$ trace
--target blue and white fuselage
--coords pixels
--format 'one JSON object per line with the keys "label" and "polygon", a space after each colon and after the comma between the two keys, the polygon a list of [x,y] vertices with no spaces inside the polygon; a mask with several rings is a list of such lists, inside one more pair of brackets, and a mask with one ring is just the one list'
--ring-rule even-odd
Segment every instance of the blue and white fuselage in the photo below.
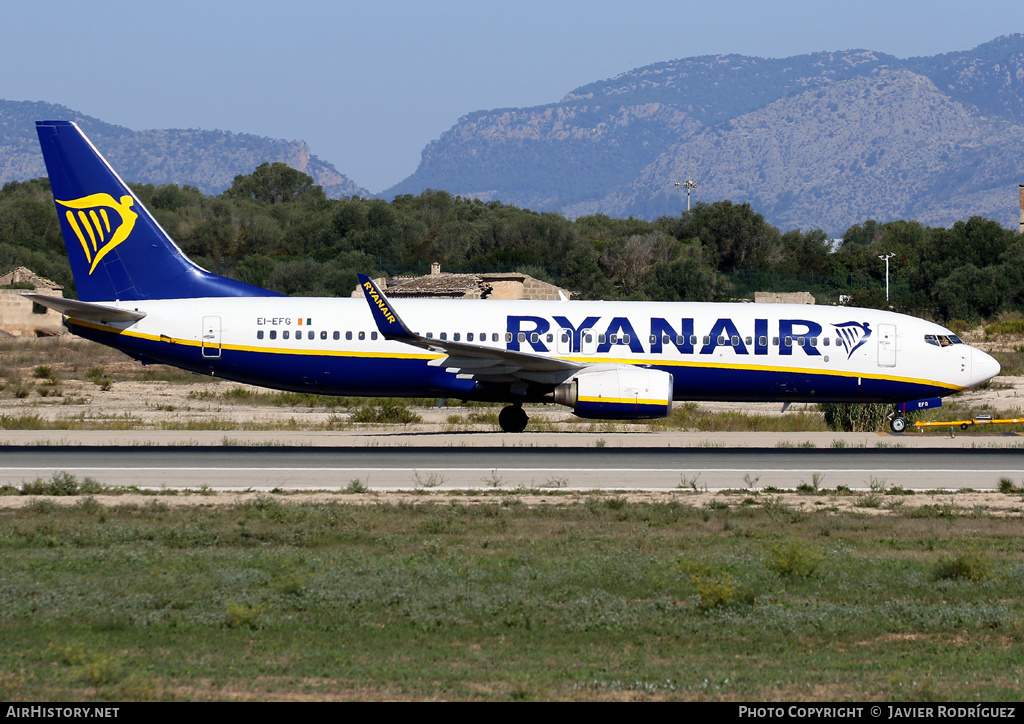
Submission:
{"label": "blue and white fuselage", "polygon": [[61,310],[72,332],[119,349],[144,362],[157,362],[256,385],[331,395],[449,397],[517,403],[529,401],[561,403],[585,417],[638,418],[668,415],[673,400],[900,402],[941,397],[982,383],[999,373],[998,362],[939,325],[913,317],[877,310],[809,305],[577,301],[401,300],[394,306],[375,282],[360,276],[361,298],[290,298],[211,274],[189,261],[73,123],[58,121],[37,124],[81,301],[35,299]]}

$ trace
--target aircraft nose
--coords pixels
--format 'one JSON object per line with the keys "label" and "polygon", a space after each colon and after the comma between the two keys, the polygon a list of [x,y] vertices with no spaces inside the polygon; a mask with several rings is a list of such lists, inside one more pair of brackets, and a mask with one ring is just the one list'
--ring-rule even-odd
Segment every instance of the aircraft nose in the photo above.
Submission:
{"label": "aircraft nose", "polygon": [[990,355],[976,348],[972,348],[971,380],[970,385],[972,387],[982,384],[987,381],[998,375],[1001,369],[1000,364]]}

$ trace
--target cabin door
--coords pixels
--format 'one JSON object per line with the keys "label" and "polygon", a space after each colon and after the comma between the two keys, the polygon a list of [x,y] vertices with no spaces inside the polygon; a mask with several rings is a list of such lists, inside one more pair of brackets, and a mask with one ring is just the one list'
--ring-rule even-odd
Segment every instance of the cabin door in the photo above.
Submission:
{"label": "cabin door", "polygon": [[203,358],[220,358],[221,354],[221,317],[217,316],[204,316],[201,343]]}
{"label": "cabin door", "polygon": [[878,335],[878,365],[881,367],[892,367],[896,366],[896,329],[895,325],[889,324],[880,324],[877,329]]}
{"label": "cabin door", "polygon": [[572,347],[573,331],[568,329],[558,329],[556,344],[556,353],[560,355],[570,354],[573,352]]}

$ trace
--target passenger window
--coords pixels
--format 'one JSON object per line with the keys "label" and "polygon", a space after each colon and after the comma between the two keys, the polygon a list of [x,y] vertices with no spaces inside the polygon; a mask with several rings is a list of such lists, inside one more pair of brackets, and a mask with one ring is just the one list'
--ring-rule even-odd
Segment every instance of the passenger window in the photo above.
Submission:
{"label": "passenger window", "polygon": [[326,330],[320,332],[320,339],[325,340],[326,340],[328,335]]}
{"label": "passenger window", "polygon": [[363,340],[365,340],[365,331],[359,331],[358,334],[358,339],[362,341]]}
{"label": "passenger window", "polygon": [[618,335],[610,335],[609,338],[609,342],[612,344],[618,344]]}
{"label": "passenger window", "polygon": [[288,330],[284,330],[282,334],[282,338],[285,339],[289,339],[290,337],[290,333]]}
{"label": "passenger window", "polygon": [[258,330],[256,335],[257,339],[263,340],[262,339],[264,338],[264,334],[263,330]]}
{"label": "passenger window", "polygon": [[550,333],[546,335],[546,341],[549,343],[553,342],[553,334]]}
{"label": "passenger window", "polygon": [[816,337],[811,337],[809,341],[810,341],[810,346],[815,347],[817,346],[818,342],[818,338]]}
{"label": "passenger window", "polygon": [[375,331],[371,333],[371,339],[373,340],[377,340],[378,336],[378,333]]}
{"label": "passenger window", "polygon": [[758,339],[758,345],[762,347],[766,347],[768,344],[768,340],[767,336],[759,336]]}
{"label": "passenger window", "polygon": [[602,334],[598,334],[598,344],[605,344],[606,340],[606,335]]}
{"label": "passenger window", "polygon": [[453,334],[453,341],[460,341],[461,337],[460,333],[457,332]]}
{"label": "passenger window", "polygon": [[518,342],[523,343],[526,341],[526,333],[524,332],[519,332],[518,337],[517,336]]}
{"label": "passenger window", "polygon": [[752,338],[748,336],[745,340],[745,344],[749,346],[750,345],[752,344]]}
{"label": "passenger window", "polygon": [[677,335],[676,340],[676,344],[679,346],[683,346],[685,343],[685,339],[683,335]]}
{"label": "passenger window", "polygon": [[584,336],[584,342],[590,345],[593,341],[593,335],[589,333],[585,335]]}
{"label": "passenger window", "polygon": [[830,338],[827,338],[827,337],[822,339],[823,346],[828,347],[830,343]]}
{"label": "passenger window", "polygon": [[726,339],[723,335],[719,335],[717,338],[717,344],[719,345],[723,345],[726,343]]}
{"label": "passenger window", "polygon": [[346,331],[345,336],[346,340],[352,340],[353,336],[351,331]]}
{"label": "passenger window", "polygon": [[[510,332],[506,332],[505,335],[505,339],[506,343],[512,342],[513,338],[512,333]],[[523,339],[519,341],[524,341],[526,337],[522,337],[524,338]],[[521,336],[524,333],[520,333]]]}
{"label": "passenger window", "polygon": [[473,342],[474,340],[474,333],[467,333],[467,342]]}
{"label": "passenger window", "polygon": [[539,342],[539,334],[535,332],[532,332],[530,338],[531,343],[535,343]]}
{"label": "passenger window", "polygon": [[277,334],[276,330],[271,330],[269,336],[271,340],[277,339],[276,338]]}
{"label": "passenger window", "polygon": [[623,344],[630,344],[631,338],[629,334],[625,334],[620,337],[622,338],[621,339]]}
{"label": "passenger window", "polygon": [[561,339],[560,337],[562,343],[568,343],[569,341],[569,336],[568,334],[563,332],[561,335]]}
{"label": "passenger window", "polygon": [[[499,337],[498,333],[493,333],[492,336],[492,342],[497,342],[499,341]],[[506,333],[506,335],[509,342],[512,336],[508,333]]]}
{"label": "passenger window", "polygon": [[431,332],[427,332],[426,334],[426,338],[429,339],[433,339],[433,333]]}
{"label": "passenger window", "polygon": [[740,340],[739,336],[733,335],[731,338],[731,345],[735,347],[740,345]]}
{"label": "passenger window", "polygon": [[793,338],[790,336],[786,336],[784,342],[786,347],[792,347],[793,343]]}
{"label": "passenger window", "polygon": [[690,338],[690,345],[693,346],[697,344],[697,336],[695,335],[691,335]]}
{"label": "passenger window", "polygon": [[[311,340],[315,339],[315,333],[312,331],[308,331],[307,334],[307,339]],[[326,337],[326,333],[324,333],[324,337]]]}
{"label": "passenger window", "polygon": [[704,336],[703,340],[703,344],[706,346],[710,344],[711,340],[710,336]]}
{"label": "passenger window", "polygon": [[339,340],[340,338],[340,332],[338,331],[334,331],[333,334],[333,339],[335,340]]}
{"label": "passenger window", "polygon": [[773,341],[772,342],[773,346],[779,346],[780,342],[779,337],[773,337]]}

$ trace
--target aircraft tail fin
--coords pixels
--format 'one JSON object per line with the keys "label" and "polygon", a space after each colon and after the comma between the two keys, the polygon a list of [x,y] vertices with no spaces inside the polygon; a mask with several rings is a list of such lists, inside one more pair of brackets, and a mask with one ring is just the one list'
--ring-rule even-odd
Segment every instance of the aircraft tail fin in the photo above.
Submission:
{"label": "aircraft tail fin", "polygon": [[69,121],[37,121],[36,126],[79,298],[84,301],[104,301],[239,296],[276,296],[276,293],[208,272],[190,261],[75,124]]}

